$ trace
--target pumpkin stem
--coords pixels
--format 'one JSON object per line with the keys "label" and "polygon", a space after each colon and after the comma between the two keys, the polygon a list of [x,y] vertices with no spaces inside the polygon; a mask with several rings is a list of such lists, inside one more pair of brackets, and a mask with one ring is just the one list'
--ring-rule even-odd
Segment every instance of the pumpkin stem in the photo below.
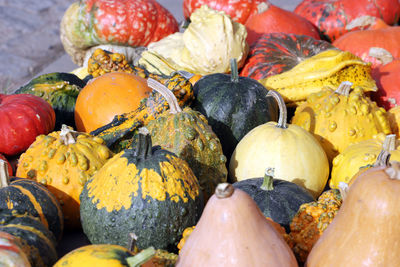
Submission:
{"label": "pumpkin stem", "polygon": [[270,191],[274,189],[273,184],[274,173],[275,169],[273,168],[267,168],[265,171],[265,173],[263,183],[260,188],[263,190],[268,191]]}
{"label": "pumpkin stem", "polygon": [[383,48],[377,47],[372,47],[369,49],[369,53],[368,55],[377,59],[384,65],[385,65],[393,61],[393,56],[390,52]]}
{"label": "pumpkin stem", "polygon": [[389,134],[391,135],[386,135],[384,142],[382,146],[382,149],[377,158],[377,159],[373,165],[374,167],[379,166],[388,166],[388,163],[391,155],[390,152],[394,150],[395,150],[396,140],[396,135],[394,134]]}
{"label": "pumpkin stem", "polygon": [[218,184],[215,190],[215,194],[217,197],[217,198],[221,199],[230,197],[233,193],[234,192],[234,188],[231,184],[227,183],[221,183],[219,184]]}
{"label": "pumpkin stem", "polygon": [[67,125],[63,124],[61,128],[60,137],[64,144],[67,145],[76,143],[76,137],[78,136],[78,132],[73,130],[69,127]]}
{"label": "pumpkin stem", "polygon": [[140,267],[141,265],[145,263],[149,260],[156,254],[156,251],[153,246],[143,250],[139,253],[132,257],[125,258],[129,266],[132,267]]}
{"label": "pumpkin stem", "polygon": [[177,100],[174,94],[165,86],[159,82],[151,78],[148,78],[147,82],[148,86],[162,95],[167,101],[169,105],[170,109],[170,113],[174,114],[182,112],[182,109],[181,109]]}
{"label": "pumpkin stem", "polygon": [[137,253],[138,251],[138,247],[136,246],[137,238],[136,234],[134,233],[129,233],[129,237],[128,250],[134,253]]}
{"label": "pumpkin stem", "polygon": [[346,96],[349,96],[350,91],[353,84],[354,83],[352,83],[348,81],[344,81],[344,83],[343,81],[335,91],[335,93]]}
{"label": "pumpkin stem", "polygon": [[232,58],[230,61],[231,75],[231,81],[235,83],[238,83],[239,82],[239,78],[237,62],[236,58]]}
{"label": "pumpkin stem", "polygon": [[177,71],[175,72],[179,74],[182,76],[187,80],[188,80],[195,76],[195,74],[193,74],[193,73],[182,70]]}
{"label": "pumpkin stem", "polygon": [[349,188],[349,185],[347,183],[340,181],[342,182],[339,182],[338,188],[340,192],[343,202],[347,196]]}
{"label": "pumpkin stem", "polygon": [[135,153],[138,159],[146,160],[152,156],[152,143],[151,136],[147,128],[143,127],[140,127],[138,131],[138,139],[136,148]]}
{"label": "pumpkin stem", "polygon": [[285,129],[288,128],[287,125],[287,109],[284,101],[282,97],[278,92],[273,90],[269,90],[267,96],[272,96],[277,101],[279,109],[280,114],[279,115],[278,124],[277,122],[277,127]]}
{"label": "pumpkin stem", "polygon": [[9,184],[9,176],[7,163],[4,160],[0,159],[0,188],[4,188],[8,186]]}

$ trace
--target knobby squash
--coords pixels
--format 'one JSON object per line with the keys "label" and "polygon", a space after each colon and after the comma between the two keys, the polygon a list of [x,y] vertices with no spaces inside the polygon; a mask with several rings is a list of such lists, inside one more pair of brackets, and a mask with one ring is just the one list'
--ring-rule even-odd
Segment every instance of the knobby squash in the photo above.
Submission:
{"label": "knobby squash", "polygon": [[195,224],[200,216],[203,208],[203,201],[199,183],[187,163],[172,153],[157,146],[152,146],[151,136],[146,128],[141,128],[137,137],[137,144],[135,149],[126,149],[117,154],[106,163],[85,185],[80,197],[81,203],[80,208],[83,231],[93,244],[118,244],[126,247],[129,243],[127,233],[135,233],[137,237],[137,245],[140,250],[152,246],[158,249],[176,250],[176,246],[184,229]]}
{"label": "knobby squash", "polygon": [[79,196],[85,183],[96,173],[113,154],[105,145],[103,139],[80,132],[76,132],[64,125],[60,131],[55,131],[46,136],[44,135],[39,136],[26,152],[21,155],[16,173],[17,177],[27,178],[32,179],[46,186],[55,196],[61,205],[64,214],[65,224],[67,228],[80,228],[79,200]]}
{"label": "knobby squash", "polygon": [[199,112],[187,107],[182,110],[179,106],[177,100],[171,91],[161,84],[152,79],[148,79],[149,86],[160,93],[166,98],[169,105],[169,110],[165,111],[155,120],[150,121],[146,126],[152,137],[152,141],[154,145],[160,145],[162,148],[174,153],[187,162],[197,178],[204,193],[205,201],[213,194],[218,184],[227,180],[226,158],[223,153],[220,141],[208,124],[207,119]]}

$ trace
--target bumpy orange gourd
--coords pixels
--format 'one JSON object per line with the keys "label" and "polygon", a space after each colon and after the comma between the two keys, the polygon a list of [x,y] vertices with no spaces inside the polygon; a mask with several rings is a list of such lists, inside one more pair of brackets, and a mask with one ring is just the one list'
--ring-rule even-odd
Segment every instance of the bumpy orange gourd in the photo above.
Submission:
{"label": "bumpy orange gourd", "polygon": [[312,202],[301,205],[299,210],[293,218],[290,226],[289,241],[292,245],[292,248],[299,262],[304,263],[310,251],[315,243],[323,233],[327,227],[332,221],[339,209],[342,203],[342,197],[338,189],[332,189],[323,192],[317,201]]}
{"label": "bumpy orange gourd", "polygon": [[292,123],[300,126],[314,134],[321,143],[330,161],[338,154],[342,152],[349,144],[368,139],[381,132],[385,134],[391,134],[391,129],[385,110],[379,107],[365,95],[361,87],[356,87],[350,92],[352,84],[348,82],[343,82],[336,91],[328,87],[317,93],[312,94],[307,98],[307,102],[297,107],[295,114],[292,119]]}
{"label": "bumpy orange gourd", "polygon": [[119,115],[125,113],[135,110],[139,105],[141,100],[149,95],[151,90],[147,85],[146,79],[133,74],[122,72],[111,72],[100,76],[92,80],[82,89],[77,98],[75,108],[75,122],[78,131],[85,132],[90,132],[98,128],[111,122],[115,115]]}
{"label": "bumpy orange gourd", "polygon": [[398,200],[400,189],[400,163],[393,161],[390,165],[374,167],[360,174],[351,185],[340,209],[332,222],[314,246],[307,259],[306,267],[323,266],[396,266],[400,261],[400,249],[398,238],[400,234],[400,225],[397,223],[400,218],[400,203]]}
{"label": "bumpy orange gourd", "polygon": [[292,251],[286,243],[281,235],[267,219],[263,215],[254,201],[249,195],[239,189],[234,189],[232,185],[224,183],[217,186],[216,193],[210,198],[196,227],[190,235],[180,252],[176,267],[189,266],[282,266],[288,267],[298,266]]}
{"label": "bumpy orange gourd", "polygon": [[46,136],[42,135],[38,136],[34,142],[26,152],[21,155],[16,173],[17,177],[27,178],[35,180],[46,186],[55,195],[62,207],[65,221],[65,226],[69,228],[75,228],[80,227],[79,197],[84,185],[88,179],[104,165],[104,163],[114,154],[104,145],[104,141],[101,138],[92,136],[88,134],[74,131],[64,125],[61,130],[53,132]]}

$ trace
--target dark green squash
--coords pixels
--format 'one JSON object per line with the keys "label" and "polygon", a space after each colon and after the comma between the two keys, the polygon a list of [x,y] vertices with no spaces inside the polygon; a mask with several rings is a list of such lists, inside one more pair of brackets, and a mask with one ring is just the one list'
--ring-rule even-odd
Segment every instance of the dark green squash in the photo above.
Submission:
{"label": "dark green squash", "polygon": [[7,210],[0,210],[0,231],[6,232],[16,237],[22,245],[21,248],[27,256],[32,266],[33,267],[46,267],[51,266],[57,261],[56,241],[54,236],[38,219],[27,214],[20,214]]}
{"label": "dark green squash", "polygon": [[37,77],[32,80],[27,84],[15,91],[15,94],[21,94],[23,93],[32,94],[40,97],[47,101],[54,109],[56,116],[55,130],[60,130],[62,124],[74,127],[75,125],[74,116],[75,102],[80,91],[86,84],[85,82],[72,73],[55,72],[55,73],[44,74]]}
{"label": "dark green squash", "polygon": [[238,142],[251,130],[255,127],[272,120],[277,122],[278,116],[278,106],[272,97],[267,97],[268,90],[262,85],[255,80],[247,77],[238,77],[236,60],[231,60],[231,75],[225,74],[213,74],[202,77],[194,86],[195,100],[192,105],[195,110],[199,111],[206,116],[209,124],[220,140],[222,145],[223,151],[229,162],[231,156]]}
{"label": "dark green squash", "polygon": [[135,149],[127,149],[119,153],[112,158],[86,183],[80,196],[80,208],[82,228],[91,243],[98,244],[102,243],[115,244],[127,247],[129,242],[128,233],[135,233],[137,237],[137,248],[142,249],[152,246],[157,249],[165,249],[174,252],[184,229],[197,223],[203,208],[203,199],[199,184],[188,164],[174,154],[157,146],[152,146],[150,135],[146,128],[141,128],[137,137],[137,144]]}
{"label": "dark green squash", "polygon": [[20,213],[27,213],[32,216],[38,218],[43,224],[47,228],[51,231],[58,240],[60,240],[62,236],[64,225],[64,220],[61,208],[57,200],[53,194],[38,182],[28,179],[13,177],[9,177],[6,171],[7,165],[3,160],[0,160],[0,210],[8,210]]}
{"label": "dark green squash", "polygon": [[273,178],[273,169],[267,169],[264,178],[253,178],[240,181],[233,184],[234,187],[242,190],[251,196],[265,216],[270,218],[284,227],[288,233],[290,230],[290,223],[302,204],[314,201],[313,196],[304,188],[294,183],[283,180]]}
{"label": "dark green squash", "polygon": [[145,127],[151,132],[153,145],[159,145],[163,148],[172,152],[187,162],[197,178],[205,195],[206,200],[214,193],[216,186],[220,183],[226,182],[227,178],[226,158],[223,154],[220,141],[208,124],[207,119],[199,112],[195,111],[189,107],[185,107],[183,110],[180,108],[176,98],[170,90],[155,80],[149,79],[149,85],[155,90],[161,93],[167,100],[169,104],[169,110],[165,111],[155,120],[150,121]]}

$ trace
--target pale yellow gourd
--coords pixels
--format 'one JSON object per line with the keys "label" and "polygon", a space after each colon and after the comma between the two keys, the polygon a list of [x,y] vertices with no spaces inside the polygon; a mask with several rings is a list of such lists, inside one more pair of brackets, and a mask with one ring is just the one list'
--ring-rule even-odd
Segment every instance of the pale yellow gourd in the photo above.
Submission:
{"label": "pale yellow gourd", "polygon": [[396,136],[393,134],[386,136],[382,133],[376,135],[371,139],[366,140],[350,145],[340,154],[333,159],[331,177],[329,184],[331,188],[338,188],[340,182],[349,183],[352,179],[360,170],[360,169],[372,167],[382,149],[387,150],[391,155],[390,160],[400,161],[400,144],[399,140],[396,140]]}
{"label": "pale yellow gourd", "polygon": [[233,181],[240,181],[246,179],[258,177],[263,177],[266,168],[274,168],[276,178],[282,179],[288,181],[293,182],[307,189],[315,198],[319,196],[323,190],[329,175],[329,165],[327,157],[322,147],[313,135],[297,125],[287,124],[287,113],[283,98],[276,91],[270,90],[267,94],[274,97],[278,102],[280,110],[280,115],[278,123],[272,121],[258,126],[252,130],[240,141],[235,150],[230,161],[229,170],[229,175]]}

